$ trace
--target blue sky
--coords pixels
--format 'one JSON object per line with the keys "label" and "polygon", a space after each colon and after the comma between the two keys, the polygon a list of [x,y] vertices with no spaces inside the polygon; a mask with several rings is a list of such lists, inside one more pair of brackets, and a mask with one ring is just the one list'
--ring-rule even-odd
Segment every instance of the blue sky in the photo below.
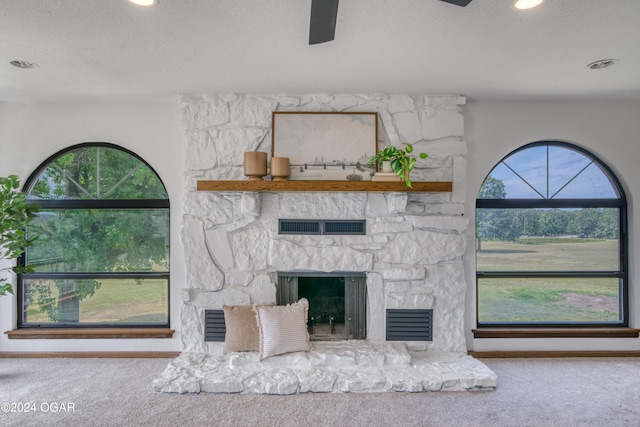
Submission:
{"label": "blue sky", "polygon": [[[585,155],[567,148],[554,146],[549,147],[549,154],[547,162],[547,146],[537,146],[519,151],[507,157],[491,171],[490,176],[500,180],[504,183],[508,198],[541,198],[541,193],[544,198],[614,198],[618,197],[612,185],[604,172]],[[547,189],[547,171],[549,178],[549,185]]]}

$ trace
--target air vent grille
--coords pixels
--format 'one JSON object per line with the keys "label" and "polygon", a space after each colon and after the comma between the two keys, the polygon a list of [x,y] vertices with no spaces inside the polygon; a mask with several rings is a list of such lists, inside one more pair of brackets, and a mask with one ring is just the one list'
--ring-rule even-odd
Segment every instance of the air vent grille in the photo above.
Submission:
{"label": "air vent grille", "polygon": [[433,319],[433,309],[417,309],[413,310],[397,309],[386,309],[386,341],[432,341]]}
{"label": "air vent grille", "polygon": [[279,220],[279,234],[299,234],[316,235],[321,234],[321,226],[320,221],[294,220]]}
{"label": "air vent grille", "polygon": [[281,219],[279,222],[279,234],[319,235],[366,235],[366,220],[311,220],[289,219]]}
{"label": "air vent grille", "polygon": [[341,221],[331,221],[325,221],[324,228],[324,234],[341,235],[365,235],[365,220]]}
{"label": "air vent grille", "polygon": [[205,310],[205,314],[204,341],[217,342],[225,342],[226,328],[225,323],[224,314],[223,310]]}

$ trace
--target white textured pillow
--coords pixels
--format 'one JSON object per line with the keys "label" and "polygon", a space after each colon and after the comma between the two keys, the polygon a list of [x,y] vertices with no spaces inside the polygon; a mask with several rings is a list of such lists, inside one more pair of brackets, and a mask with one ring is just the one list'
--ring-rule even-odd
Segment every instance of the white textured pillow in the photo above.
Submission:
{"label": "white textured pillow", "polygon": [[254,308],[259,332],[259,355],[261,360],[271,356],[292,352],[303,351],[308,351],[311,349],[307,327],[308,300],[302,298],[298,302],[283,306],[259,306]]}

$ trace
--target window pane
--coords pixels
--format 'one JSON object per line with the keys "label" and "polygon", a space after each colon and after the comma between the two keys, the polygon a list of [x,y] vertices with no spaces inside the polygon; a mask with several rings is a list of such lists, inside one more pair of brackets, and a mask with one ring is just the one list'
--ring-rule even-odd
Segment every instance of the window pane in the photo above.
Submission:
{"label": "window pane", "polygon": [[156,174],[146,164],[127,152],[114,148],[93,146],[79,148],[66,153],[57,158],[45,168],[28,192],[30,200],[45,199],[85,200],[144,199],[168,199],[167,194],[163,185]]}
{"label": "window pane", "polygon": [[544,193],[541,194],[537,192],[529,185],[511,170],[501,163],[492,170],[489,176],[485,181],[478,197],[482,199],[500,199],[511,198],[534,199],[542,199]]}
{"label": "window pane", "polygon": [[[509,187],[534,188],[535,192],[540,194],[546,198],[547,194],[547,146],[538,146],[516,152],[507,158],[502,162],[510,167],[521,178],[518,178],[521,182],[514,181]],[[514,194],[509,194],[509,198],[520,198],[524,196]],[[536,198],[536,196],[530,196]]]}
{"label": "window pane", "polygon": [[621,319],[620,306],[619,282],[617,278],[498,278],[479,278],[478,283],[478,322],[508,322],[512,323],[537,322],[617,322]]}
{"label": "window pane", "polygon": [[[505,158],[491,171],[478,196],[481,199],[570,199],[583,198],[587,199],[618,198],[619,194],[608,175],[594,159],[584,154],[569,148],[549,145],[531,147],[517,151]],[[495,189],[495,182],[487,182],[498,180],[506,194],[498,196],[493,192],[484,190],[488,184]]]}
{"label": "window pane", "polygon": [[614,188],[610,183],[608,178],[600,168],[593,164],[591,164],[572,181],[558,192],[558,194],[553,195],[553,199],[568,199],[583,198],[588,199],[617,198],[619,197]]}
{"label": "window pane", "polygon": [[[606,167],[589,153],[571,144],[550,141],[534,143],[512,152],[495,166],[485,180],[478,195],[478,206],[492,206],[492,209],[476,208],[476,240],[478,324],[542,324],[550,326],[574,323],[583,325],[596,324],[627,324],[628,319],[623,319],[627,303],[624,263],[626,247],[620,219],[626,217],[622,188]],[[566,278],[577,273],[587,279]],[[609,207],[579,208],[585,206],[617,206]]]}
{"label": "window pane", "polygon": [[106,272],[125,271],[140,272],[169,270],[169,209],[96,210],[89,209],[60,210],[42,211],[30,224],[28,232],[37,237],[33,245],[26,250],[27,262],[35,267],[36,272]]}
{"label": "window pane", "polygon": [[[550,197],[556,193],[569,183],[584,169],[593,161],[584,155],[575,151],[561,147],[549,147],[549,185]],[[609,184],[606,178],[605,183]],[[586,196],[588,199],[590,196]]]}
{"label": "window pane", "polygon": [[619,271],[619,214],[616,208],[566,210],[552,209],[477,209],[477,271]]}
{"label": "window pane", "polygon": [[96,323],[101,324],[122,323],[167,325],[168,321],[168,279],[142,279],[58,280],[39,280],[29,279],[24,281],[24,294],[23,323],[37,324]]}

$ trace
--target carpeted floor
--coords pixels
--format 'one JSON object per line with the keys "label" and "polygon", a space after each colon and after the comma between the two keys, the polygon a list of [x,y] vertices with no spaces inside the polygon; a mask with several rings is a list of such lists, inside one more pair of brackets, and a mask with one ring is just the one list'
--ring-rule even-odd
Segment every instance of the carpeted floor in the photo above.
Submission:
{"label": "carpeted floor", "polygon": [[0,359],[0,426],[306,426],[540,426],[640,426],[640,358],[574,358],[569,359],[481,359],[498,375],[498,388],[494,391],[472,392],[309,394],[285,396],[204,394],[194,395],[163,394],[152,391],[151,383],[167,365],[168,359]]}

